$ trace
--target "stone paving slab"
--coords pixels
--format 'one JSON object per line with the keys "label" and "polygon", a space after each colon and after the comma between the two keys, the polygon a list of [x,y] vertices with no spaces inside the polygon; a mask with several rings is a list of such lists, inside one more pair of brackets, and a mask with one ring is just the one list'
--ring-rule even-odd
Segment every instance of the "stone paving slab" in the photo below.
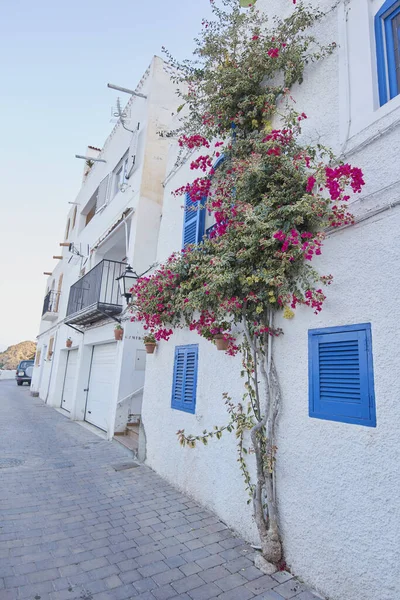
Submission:
{"label": "stone paving slab", "polygon": [[308,600],[319,598],[287,572],[266,576],[253,566],[253,549],[211,513],[178,491],[145,466],[115,471],[116,466],[129,462],[124,449],[102,439],[31,396],[27,387],[17,387],[14,382],[0,382],[0,498],[0,600],[245,600]]}

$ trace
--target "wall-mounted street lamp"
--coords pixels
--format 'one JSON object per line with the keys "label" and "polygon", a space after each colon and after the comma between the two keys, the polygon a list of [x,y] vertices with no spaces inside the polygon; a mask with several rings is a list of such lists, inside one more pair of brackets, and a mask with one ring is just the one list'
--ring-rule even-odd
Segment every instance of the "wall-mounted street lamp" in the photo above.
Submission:
{"label": "wall-mounted street lamp", "polygon": [[131,290],[135,282],[142,277],[152,269],[158,263],[154,263],[144,272],[140,276],[133,270],[129,264],[127,266],[124,273],[123,273],[118,277],[116,279],[118,282],[121,296],[125,297],[128,303],[132,295],[130,290]]}
{"label": "wall-mounted street lamp", "polygon": [[135,282],[139,277],[136,272],[134,272],[130,265],[127,265],[125,272],[120,275],[116,280],[118,281],[121,296],[125,297],[127,302],[129,302],[131,295],[131,290]]}

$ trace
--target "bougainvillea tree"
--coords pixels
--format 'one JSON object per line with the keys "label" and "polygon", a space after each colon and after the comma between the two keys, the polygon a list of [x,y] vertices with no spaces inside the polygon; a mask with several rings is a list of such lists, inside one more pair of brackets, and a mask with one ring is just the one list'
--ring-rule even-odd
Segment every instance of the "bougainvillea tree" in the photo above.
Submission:
{"label": "bougainvillea tree", "polygon": [[[319,273],[313,265],[313,260],[322,253],[325,228],[351,224],[354,220],[347,208],[350,195],[360,191],[364,182],[360,169],[338,162],[330,151],[320,145],[310,145],[303,142],[302,127],[307,116],[294,110],[289,88],[301,80],[307,62],[322,59],[333,51],[333,45],[320,47],[308,31],[323,14],[299,4],[287,19],[270,22],[253,7],[248,11],[241,11],[236,0],[222,0],[223,8],[212,2],[215,21],[203,21],[203,31],[198,39],[193,60],[175,65],[185,108],[178,144],[193,153],[190,164],[194,179],[176,191],[176,195],[188,193],[192,203],[188,210],[205,210],[214,215],[215,224],[210,235],[199,244],[191,245],[173,255],[151,275],[140,279],[133,290],[132,303],[133,319],[140,320],[157,341],[169,340],[175,328],[186,327],[211,341],[220,334],[229,342],[227,352],[231,355],[241,354],[245,381],[243,398],[236,402],[227,392],[225,398],[229,415],[227,424],[196,436],[178,431],[180,443],[193,448],[198,440],[206,445],[210,438],[220,438],[224,431],[235,431],[238,439],[238,459],[252,503],[263,555],[268,560],[278,564],[282,557],[275,489],[275,428],[282,398],[274,358],[274,339],[283,333],[277,324],[278,312],[290,320],[298,306],[308,306],[315,314],[321,311],[325,297],[323,287],[331,283],[332,275]],[[255,457],[256,475],[253,482],[248,469],[249,452]],[[215,160],[221,156],[225,159],[214,169]]]}

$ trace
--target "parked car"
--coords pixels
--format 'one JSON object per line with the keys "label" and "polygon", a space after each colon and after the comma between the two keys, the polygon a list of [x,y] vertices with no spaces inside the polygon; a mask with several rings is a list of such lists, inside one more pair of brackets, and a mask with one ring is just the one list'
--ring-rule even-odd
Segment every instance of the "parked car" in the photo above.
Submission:
{"label": "parked car", "polygon": [[24,360],[19,363],[16,372],[16,381],[18,386],[21,386],[26,381],[30,386],[33,370],[34,364],[34,360]]}

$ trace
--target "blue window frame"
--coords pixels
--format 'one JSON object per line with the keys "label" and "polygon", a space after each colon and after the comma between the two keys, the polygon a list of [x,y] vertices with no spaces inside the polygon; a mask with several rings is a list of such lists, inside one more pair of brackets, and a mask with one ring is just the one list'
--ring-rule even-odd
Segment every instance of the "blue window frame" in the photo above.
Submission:
{"label": "blue window frame", "polygon": [[[208,211],[208,219],[206,215],[206,221],[208,221],[209,226],[206,228],[205,233],[206,237],[209,239],[213,238],[215,235],[214,233],[217,227],[217,225],[215,221],[214,214],[210,211]],[[220,166],[225,159],[225,155],[223,153],[222,155],[218,157],[214,163],[213,168],[214,172]],[[232,124],[232,130],[234,133],[234,127]],[[209,224],[211,221],[211,225]]]}
{"label": "blue window frame", "polygon": [[[204,208],[207,198],[203,197],[201,201],[193,202],[188,192],[185,196],[183,232],[182,239],[182,249],[186,248],[190,244],[200,243],[205,235],[209,238],[212,232],[216,227],[215,223],[205,229],[206,225],[206,210]],[[215,162],[213,166],[214,171],[224,160],[226,156],[220,155]]]}
{"label": "blue window frame", "polygon": [[177,346],[175,349],[175,356],[173,378],[171,408],[194,414],[196,405],[197,369],[198,371],[198,345],[193,345]]}
{"label": "blue window frame", "polygon": [[384,104],[396,96],[400,93],[400,0],[386,0],[378,12],[375,17],[375,29],[377,60],[379,95],[380,105]]}
{"label": "blue window frame", "polygon": [[376,427],[376,416],[374,390],[371,325],[368,323],[362,324],[311,330],[309,332],[309,416],[315,418]]}
{"label": "blue window frame", "polygon": [[214,171],[218,168],[221,163],[225,160],[225,156],[223,153],[222,155],[218,157],[214,163],[213,167]]}
{"label": "blue window frame", "polygon": [[206,229],[206,232],[205,232],[208,239],[211,239],[216,236],[215,235],[214,232],[216,231],[217,227],[217,223],[215,223]]}
{"label": "blue window frame", "polygon": [[205,223],[205,209],[200,207],[205,205],[205,198],[200,201],[193,202],[190,197],[189,193],[186,193],[185,198],[184,211],[184,215],[182,247],[185,248],[190,244],[200,243],[204,235]]}

